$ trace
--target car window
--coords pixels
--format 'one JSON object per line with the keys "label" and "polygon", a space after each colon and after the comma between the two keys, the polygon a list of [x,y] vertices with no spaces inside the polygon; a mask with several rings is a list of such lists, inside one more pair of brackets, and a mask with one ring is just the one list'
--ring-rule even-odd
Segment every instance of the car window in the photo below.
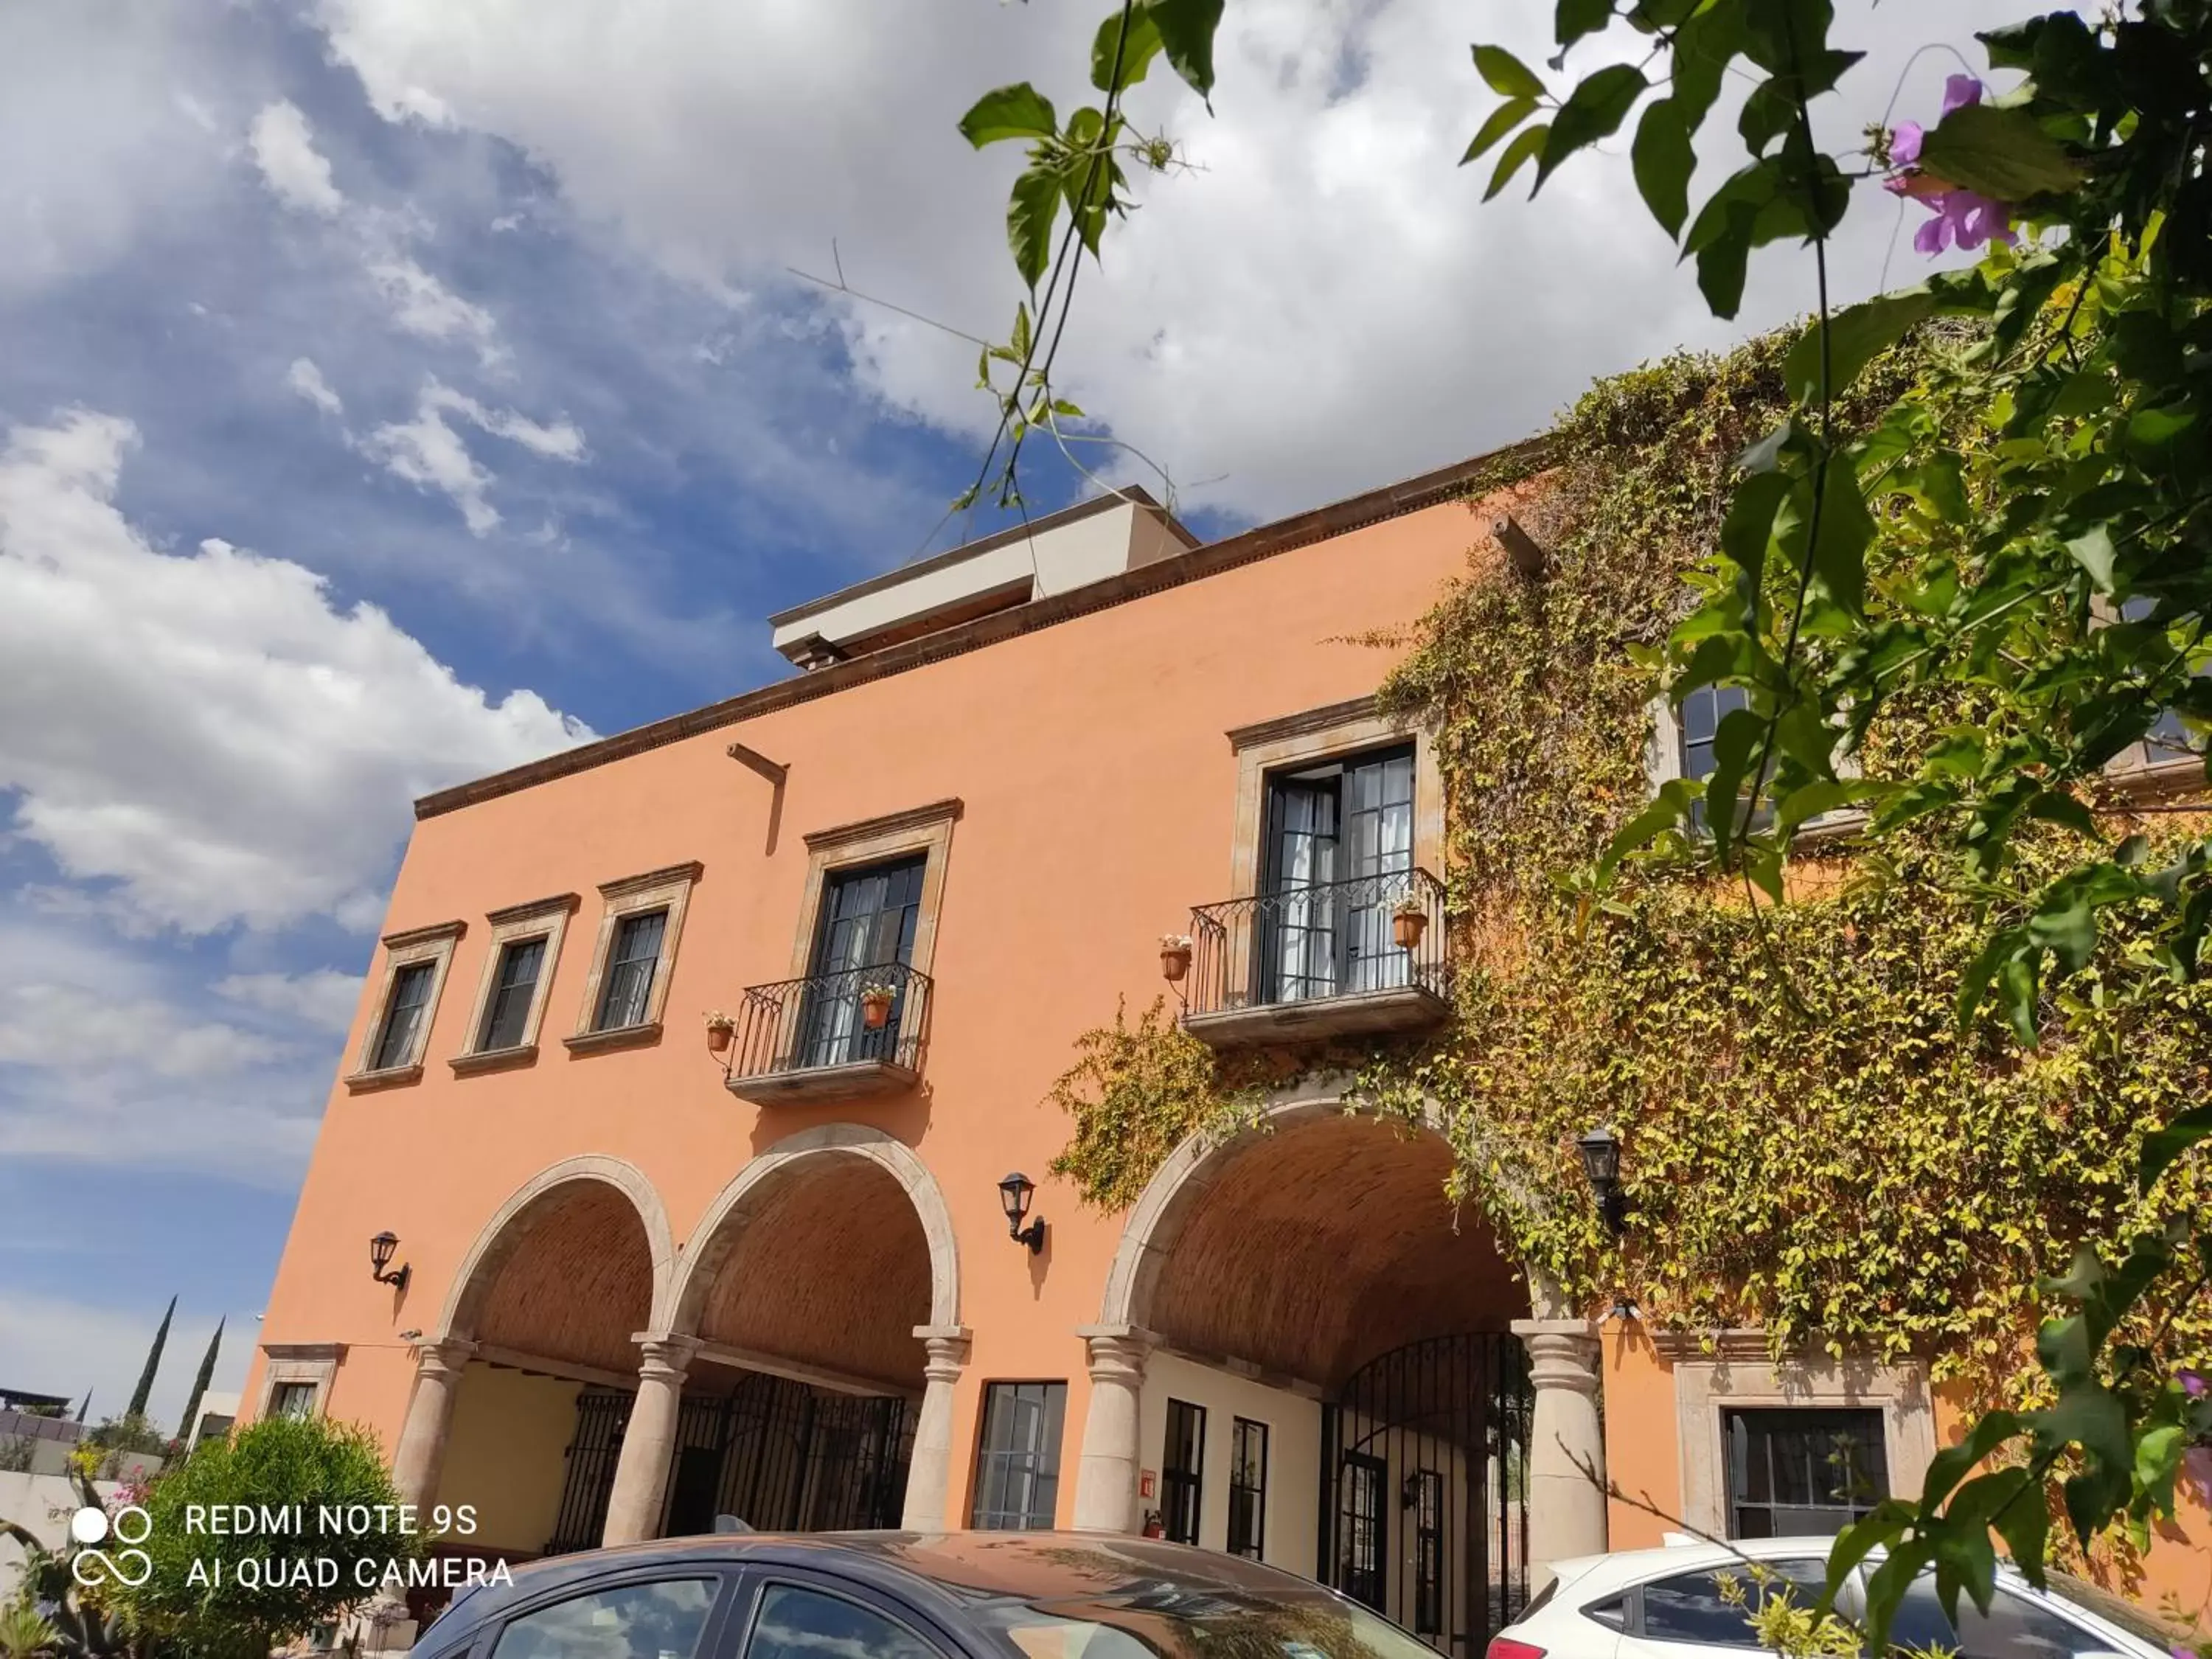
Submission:
{"label": "car window", "polygon": [[1618,1632],[1625,1632],[1628,1626],[1628,1597],[1623,1595],[1583,1607],[1581,1611],[1583,1616],[1601,1625]]}
{"label": "car window", "polygon": [[765,1591],[746,1648],[746,1659],[945,1659],[938,1650],[901,1624],[853,1601],[802,1586],[775,1583]]}
{"label": "car window", "polygon": [[[1682,1574],[1647,1583],[1642,1589],[1643,1634],[1647,1639],[1692,1643],[1756,1650],[1763,1646],[1751,1626],[1763,1595],[1748,1565],[1735,1565]],[[1823,1559],[1801,1558],[1759,1563],[1773,1577],[1765,1593],[1778,1595],[1786,1585],[1791,1600],[1798,1606],[1811,1607],[1825,1589],[1826,1564]]]}
{"label": "car window", "polygon": [[1987,1615],[1980,1613],[1965,1595],[1959,1599],[1956,1626],[1944,1615],[1931,1575],[1922,1575],[1907,1589],[1891,1627],[1892,1647],[1919,1651],[1953,1650],[1965,1659],[2073,1659],[2073,1656],[2112,1650],[2112,1641],[1999,1585]]}
{"label": "car window", "polygon": [[694,1659],[714,1601],[719,1582],[713,1578],[682,1578],[623,1584],[573,1597],[516,1617],[502,1630],[495,1650],[496,1659]]}

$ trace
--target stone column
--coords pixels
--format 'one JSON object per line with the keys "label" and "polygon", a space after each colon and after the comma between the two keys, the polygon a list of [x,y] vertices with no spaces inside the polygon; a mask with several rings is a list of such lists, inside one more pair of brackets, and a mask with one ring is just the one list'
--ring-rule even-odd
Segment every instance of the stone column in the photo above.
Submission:
{"label": "stone column", "polygon": [[393,1479],[402,1503],[416,1505],[425,1515],[436,1500],[457,1395],[464,1370],[477,1345],[464,1339],[417,1344],[416,1383],[393,1456]]}
{"label": "stone column", "polygon": [[901,1526],[908,1531],[937,1532],[953,1523],[948,1518],[953,1444],[953,1423],[956,1390],[971,1348],[971,1332],[963,1326],[919,1326],[913,1334],[925,1344],[927,1386],[916,1422]]}
{"label": "stone column", "polygon": [[1156,1340],[1152,1333],[1130,1326],[1079,1327],[1077,1334],[1088,1341],[1091,1389],[1085,1425],[1074,1503],[1073,1526],[1078,1530],[1135,1533],[1140,1524],[1136,1482],[1140,1464],[1140,1396],[1146,1364]]}
{"label": "stone column", "polygon": [[1541,1318],[1515,1322],[1512,1328],[1528,1351],[1534,1391],[1527,1510],[1532,1587],[1548,1581],[1550,1563],[1607,1550],[1607,1528],[1603,1440],[1597,1407],[1600,1347],[1592,1322],[1571,1318]]}
{"label": "stone column", "polygon": [[690,1362],[698,1345],[695,1339],[664,1333],[641,1333],[634,1337],[641,1348],[639,1384],[622,1443],[602,1540],[605,1546],[641,1541],[658,1535],[676,1438],[683,1384]]}

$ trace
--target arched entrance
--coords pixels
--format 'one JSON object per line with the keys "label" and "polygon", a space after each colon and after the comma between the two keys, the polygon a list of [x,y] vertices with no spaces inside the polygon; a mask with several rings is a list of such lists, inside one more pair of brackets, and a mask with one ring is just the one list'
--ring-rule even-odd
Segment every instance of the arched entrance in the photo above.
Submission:
{"label": "arched entrance", "polygon": [[1188,1142],[1169,1158],[1131,1213],[1091,1340],[1093,1387],[1076,1503],[1079,1527],[1150,1529],[1251,1554],[1340,1587],[1418,1632],[1442,1651],[1474,1659],[1526,1594],[1531,1562],[1526,1502],[1534,1407],[1531,1367],[1515,1327],[1528,1328],[1530,1297],[1480,1218],[1445,1200],[1450,1152],[1436,1130],[1346,1113],[1335,1088],[1319,1083],[1278,1100],[1261,1128],[1211,1148]]}
{"label": "arched entrance", "polygon": [[778,1143],[747,1165],[711,1206],[688,1248],[670,1292],[666,1328],[684,1354],[660,1500],[647,1530],[667,1534],[708,1530],[725,1514],[762,1531],[895,1526],[933,1486],[941,1522],[944,1457],[949,1450],[950,1385],[966,1346],[958,1320],[957,1255],[941,1193],[910,1149],[882,1131],[848,1123],[808,1130]]}
{"label": "arched entrance", "polygon": [[674,1256],[661,1200],[641,1170],[620,1159],[595,1156],[569,1159],[542,1171],[512,1195],[487,1222],[455,1274],[436,1324],[418,1346],[417,1380],[395,1460],[395,1477],[404,1498],[418,1504],[471,1504],[477,1516],[470,1549],[520,1559],[598,1544],[639,1363],[635,1333],[652,1328],[667,1291]]}

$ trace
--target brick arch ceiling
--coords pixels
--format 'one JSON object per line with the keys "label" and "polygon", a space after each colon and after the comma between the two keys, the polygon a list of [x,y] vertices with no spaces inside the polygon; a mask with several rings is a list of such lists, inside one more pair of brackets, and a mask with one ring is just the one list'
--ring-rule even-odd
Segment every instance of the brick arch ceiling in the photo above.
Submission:
{"label": "brick arch ceiling", "polygon": [[555,1189],[514,1224],[524,1230],[506,1250],[474,1322],[476,1340],[533,1355],[631,1374],[636,1370],[640,1354],[632,1336],[651,1323],[653,1275],[647,1231],[627,1194],[599,1182],[576,1182]]}
{"label": "brick arch ceiling", "polygon": [[697,1333],[705,1340],[902,1386],[920,1387],[925,1350],[911,1332],[929,1321],[933,1291],[928,1239],[911,1200],[896,1179],[872,1161],[850,1156],[799,1160],[750,1211],[706,1297]]}
{"label": "brick arch ceiling", "polygon": [[1367,1361],[1419,1338],[1504,1328],[1528,1311],[1528,1296],[1472,1208],[1455,1212],[1443,1194],[1452,1158],[1443,1139],[1430,1132],[1410,1135],[1370,1118],[1335,1115],[1285,1127],[1241,1152],[1200,1199],[1162,1269],[1142,1320],[1170,1346],[1197,1355],[1243,1360],[1333,1390]]}

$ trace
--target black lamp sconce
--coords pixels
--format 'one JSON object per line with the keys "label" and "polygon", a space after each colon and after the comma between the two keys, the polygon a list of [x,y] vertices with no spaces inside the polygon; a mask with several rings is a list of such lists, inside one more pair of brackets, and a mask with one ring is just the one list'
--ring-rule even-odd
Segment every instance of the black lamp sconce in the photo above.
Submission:
{"label": "black lamp sconce", "polygon": [[1577,1143],[1584,1172],[1603,1223],[1613,1237],[1619,1238],[1626,1230],[1626,1197],[1620,1182],[1620,1145],[1617,1133],[1609,1127],[1600,1127],[1583,1134]]}
{"label": "black lamp sconce", "polygon": [[396,1269],[391,1269],[390,1265],[399,1242],[398,1237],[388,1230],[374,1236],[369,1242],[374,1280],[378,1283],[389,1285],[404,1294],[411,1273],[411,1267],[404,1263]]}
{"label": "black lamp sconce", "polygon": [[1009,1226],[1010,1238],[1026,1246],[1032,1254],[1042,1252],[1045,1237],[1045,1223],[1041,1217],[1024,1224],[1035,1189],[1033,1182],[1022,1172],[1011,1173],[998,1183],[1003,1207]]}

